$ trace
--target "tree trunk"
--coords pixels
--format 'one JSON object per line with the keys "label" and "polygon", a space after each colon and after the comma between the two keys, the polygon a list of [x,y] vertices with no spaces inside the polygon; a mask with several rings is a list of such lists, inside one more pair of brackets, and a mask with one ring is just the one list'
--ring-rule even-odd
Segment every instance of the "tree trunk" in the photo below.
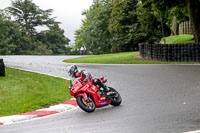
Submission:
{"label": "tree trunk", "polygon": [[176,35],[177,31],[177,16],[174,16],[173,18],[173,22],[171,30],[171,36],[172,36]]}
{"label": "tree trunk", "polygon": [[196,42],[200,41],[200,7],[199,9],[200,5],[200,0],[187,0],[187,4],[189,15],[189,19],[190,17],[191,24],[195,39],[195,43],[198,43]]}

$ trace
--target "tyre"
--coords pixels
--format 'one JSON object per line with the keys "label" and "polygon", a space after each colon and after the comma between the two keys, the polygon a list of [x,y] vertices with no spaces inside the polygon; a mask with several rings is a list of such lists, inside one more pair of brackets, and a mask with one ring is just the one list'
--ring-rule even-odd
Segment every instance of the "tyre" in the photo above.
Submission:
{"label": "tyre", "polygon": [[121,104],[122,100],[122,99],[119,93],[113,88],[109,87],[111,91],[115,92],[116,94],[114,96],[110,97],[111,99],[111,105],[115,106],[119,106]]}
{"label": "tyre", "polygon": [[89,97],[88,96],[88,100],[86,102],[83,97],[84,96],[78,96],[76,99],[77,103],[80,108],[86,112],[91,113],[89,112],[94,112],[95,111],[95,107],[96,107],[93,99]]}

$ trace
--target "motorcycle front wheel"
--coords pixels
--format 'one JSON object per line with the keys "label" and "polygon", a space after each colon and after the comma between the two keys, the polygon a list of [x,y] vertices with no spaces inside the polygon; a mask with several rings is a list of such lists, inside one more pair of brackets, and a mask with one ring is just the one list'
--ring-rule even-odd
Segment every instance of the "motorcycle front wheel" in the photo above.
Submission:
{"label": "motorcycle front wheel", "polygon": [[84,100],[83,96],[78,96],[76,99],[77,103],[80,108],[86,112],[91,113],[89,112],[94,112],[95,110],[95,104],[92,98],[88,97],[87,101]]}
{"label": "motorcycle front wheel", "polygon": [[122,100],[122,99],[119,93],[113,88],[109,87],[112,92],[116,92],[114,93],[116,94],[110,97],[111,99],[111,105],[115,106],[119,106],[121,104]]}

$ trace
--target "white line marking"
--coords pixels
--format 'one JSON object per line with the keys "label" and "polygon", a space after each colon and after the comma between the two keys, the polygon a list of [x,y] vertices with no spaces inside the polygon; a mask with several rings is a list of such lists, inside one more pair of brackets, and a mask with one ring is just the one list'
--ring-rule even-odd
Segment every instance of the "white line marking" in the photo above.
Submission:
{"label": "white line marking", "polygon": [[185,133],[200,133],[200,130],[196,130],[196,131],[184,132]]}
{"label": "white line marking", "polygon": [[69,80],[71,80],[69,78],[61,77],[62,76],[57,76],[46,73],[44,73],[36,71],[26,69],[22,68],[18,68],[9,66],[8,67],[21,70],[32,72],[46,75],[50,76],[64,79]]}

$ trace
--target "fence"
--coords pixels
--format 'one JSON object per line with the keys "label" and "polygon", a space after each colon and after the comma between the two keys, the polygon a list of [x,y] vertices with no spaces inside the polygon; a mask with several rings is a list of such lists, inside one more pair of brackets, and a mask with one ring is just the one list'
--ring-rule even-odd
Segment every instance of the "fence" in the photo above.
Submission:
{"label": "fence", "polygon": [[149,59],[154,60],[172,62],[200,62],[200,43],[188,44],[156,44],[140,43],[139,46],[140,56],[145,59]]}
{"label": "fence", "polygon": [[186,21],[179,24],[179,35],[182,34],[193,34],[190,21]]}

